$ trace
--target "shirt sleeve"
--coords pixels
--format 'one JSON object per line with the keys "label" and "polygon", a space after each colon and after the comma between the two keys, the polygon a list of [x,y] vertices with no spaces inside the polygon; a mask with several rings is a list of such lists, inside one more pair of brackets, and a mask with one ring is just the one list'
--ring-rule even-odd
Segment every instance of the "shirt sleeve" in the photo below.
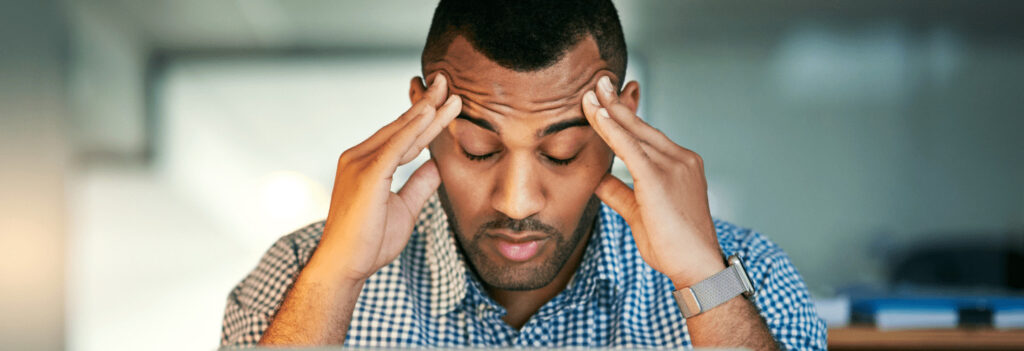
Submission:
{"label": "shirt sleeve", "polygon": [[276,313],[288,290],[301,269],[309,259],[322,231],[322,221],[301,229],[278,240],[263,256],[255,269],[230,292],[222,324],[221,347],[251,347],[257,344]]}
{"label": "shirt sleeve", "polygon": [[[775,339],[785,350],[826,350],[826,327],[824,322],[817,314],[805,283],[785,252],[764,236],[751,230],[734,227],[729,223],[716,223],[719,228],[720,237],[725,255],[738,254],[743,261],[757,292],[754,301]],[[738,245],[725,245],[726,242]]]}

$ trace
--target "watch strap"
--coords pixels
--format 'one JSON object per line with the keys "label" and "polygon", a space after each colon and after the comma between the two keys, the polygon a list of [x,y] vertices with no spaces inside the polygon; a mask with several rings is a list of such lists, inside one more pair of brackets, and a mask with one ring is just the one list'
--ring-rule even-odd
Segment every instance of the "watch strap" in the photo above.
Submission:
{"label": "watch strap", "polygon": [[691,317],[713,308],[741,294],[747,294],[753,291],[743,265],[737,261],[718,273],[690,287],[677,290],[673,294],[685,318]]}
{"label": "watch strap", "polygon": [[742,281],[746,277],[741,277],[738,269],[733,265],[731,265],[724,270],[692,286],[694,293],[699,299],[703,310],[708,310],[725,302],[741,294],[745,291],[744,285]]}

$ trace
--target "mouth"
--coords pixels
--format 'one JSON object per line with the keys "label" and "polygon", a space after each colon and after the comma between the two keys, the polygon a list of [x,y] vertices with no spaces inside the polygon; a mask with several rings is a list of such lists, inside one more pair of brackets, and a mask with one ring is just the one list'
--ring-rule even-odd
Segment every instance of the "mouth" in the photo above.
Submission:
{"label": "mouth", "polygon": [[548,236],[538,235],[510,235],[511,233],[499,233],[489,233],[489,236],[494,242],[496,250],[502,257],[510,261],[517,262],[525,262],[537,256],[543,246],[548,240]]}

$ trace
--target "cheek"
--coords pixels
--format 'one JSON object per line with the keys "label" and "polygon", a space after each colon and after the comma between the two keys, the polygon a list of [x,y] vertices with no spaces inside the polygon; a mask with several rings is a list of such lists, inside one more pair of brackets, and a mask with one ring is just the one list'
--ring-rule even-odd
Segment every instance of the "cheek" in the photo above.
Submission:
{"label": "cheek", "polygon": [[448,133],[441,133],[429,146],[430,153],[438,168],[439,174],[448,196],[451,208],[454,213],[461,231],[471,231],[462,235],[471,235],[476,227],[472,222],[474,218],[479,218],[481,214],[487,213],[488,205],[486,193],[486,189],[479,180],[480,175],[465,167],[464,156],[460,154],[454,141]]}
{"label": "cheek", "polygon": [[546,186],[549,190],[549,209],[558,214],[552,213],[553,217],[564,221],[563,225],[571,227],[577,224],[588,201],[592,197],[597,186],[608,170],[612,157],[610,150],[603,143],[589,148],[580,154],[577,164],[552,173],[547,178]]}

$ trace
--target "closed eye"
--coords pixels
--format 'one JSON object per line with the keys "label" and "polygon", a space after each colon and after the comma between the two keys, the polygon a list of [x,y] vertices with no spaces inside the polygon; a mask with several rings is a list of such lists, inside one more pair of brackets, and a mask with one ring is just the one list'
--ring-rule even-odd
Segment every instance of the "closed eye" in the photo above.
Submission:
{"label": "closed eye", "polygon": [[[472,161],[476,161],[479,162],[484,161],[492,157],[500,151],[497,151],[485,154],[480,155],[474,154],[468,152],[463,149],[462,151],[465,157]],[[565,159],[561,159],[549,156],[544,156],[547,160],[555,164],[560,166],[564,166],[569,164],[576,159],[578,155]]]}
{"label": "closed eye", "polygon": [[548,160],[557,165],[563,166],[567,165],[576,159],[577,155],[566,159],[560,159],[549,156],[545,156]]}
{"label": "closed eye", "polygon": [[497,153],[497,151],[481,155],[472,154],[464,150],[462,150],[464,155],[470,160],[473,161],[482,161],[486,160],[491,157]]}

